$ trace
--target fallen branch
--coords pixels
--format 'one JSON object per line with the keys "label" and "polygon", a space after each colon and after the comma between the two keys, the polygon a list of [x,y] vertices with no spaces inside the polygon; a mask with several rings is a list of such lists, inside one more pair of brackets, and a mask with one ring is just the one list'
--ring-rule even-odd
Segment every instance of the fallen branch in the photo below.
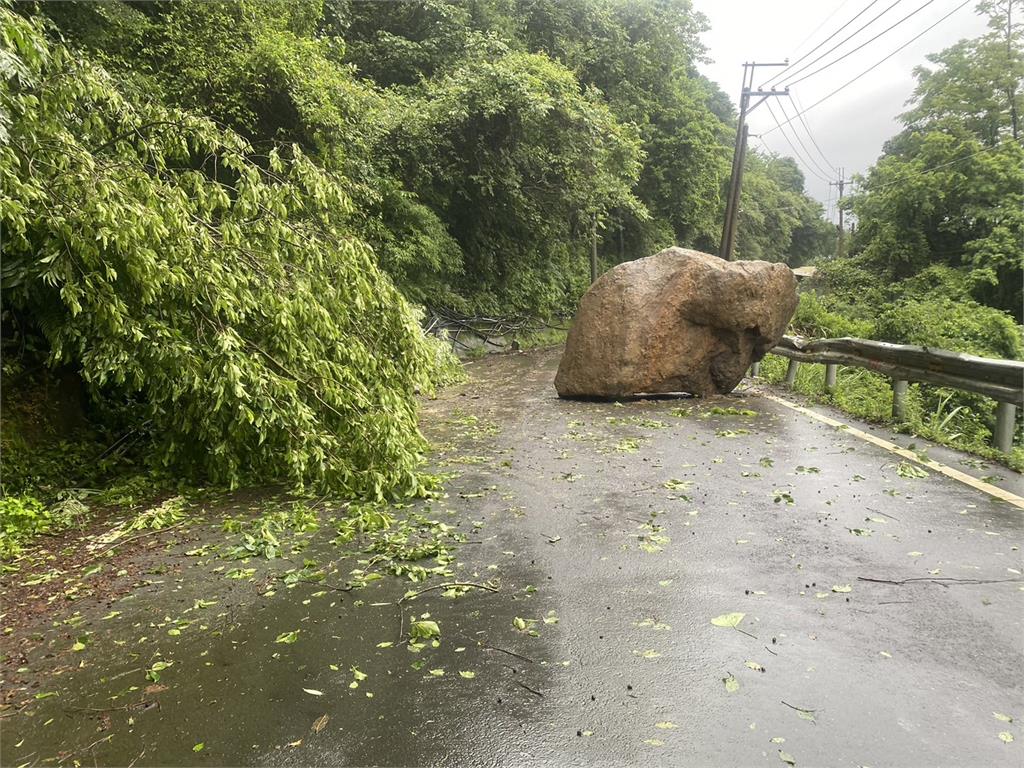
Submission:
{"label": "fallen branch", "polygon": [[[292,583],[299,584],[307,584],[317,586],[321,586],[334,591],[343,592],[349,592],[356,588],[352,585],[342,587],[318,580],[314,579],[299,579]],[[282,581],[285,577],[281,577]]]}
{"label": "fallen branch", "polygon": [[947,587],[953,584],[969,584],[976,585],[1000,583],[1016,583],[1024,580],[1020,579],[964,579],[952,577],[916,577],[899,580],[882,579],[869,577],[861,577],[857,577],[859,581],[897,585],[904,585],[908,583],[921,582],[929,582],[938,584]]}
{"label": "fallen branch", "polygon": [[499,591],[499,589],[488,584],[482,584],[470,582],[448,582],[429,587],[411,594],[407,594],[398,600],[397,604],[413,599],[427,592],[439,589],[446,589],[454,587],[476,588],[495,593]]}

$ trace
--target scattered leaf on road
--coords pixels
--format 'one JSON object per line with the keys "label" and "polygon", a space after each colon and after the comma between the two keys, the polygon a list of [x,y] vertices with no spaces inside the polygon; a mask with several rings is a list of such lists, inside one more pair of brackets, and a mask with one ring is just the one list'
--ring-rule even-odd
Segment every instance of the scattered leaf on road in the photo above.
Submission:
{"label": "scattered leaf on road", "polygon": [[917,466],[908,462],[902,461],[896,466],[896,472],[899,476],[907,478],[918,479],[925,478],[929,476],[928,472]]}
{"label": "scattered leaf on road", "polygon": [[711,619],[712,624],[719,627],[734,628],[738,626],[745,617],[745,613],[736,612],[724,614]]}

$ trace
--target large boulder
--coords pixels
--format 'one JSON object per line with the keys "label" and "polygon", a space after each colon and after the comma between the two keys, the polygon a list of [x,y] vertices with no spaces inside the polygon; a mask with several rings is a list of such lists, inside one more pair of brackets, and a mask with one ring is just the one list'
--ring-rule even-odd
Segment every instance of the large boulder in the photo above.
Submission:
{"label": "large boulder", "polygon": [[780,340],[797,306],[796,279],[787,265],[760,261],[729,262],[702,252],[673,247],[647,258],[620,264],[597,279],[584,296],[569,334],[555,382],[559,396],[611,398],[644,393],[685,392],[700,396],[733,391],[752,362],[759,360]]}

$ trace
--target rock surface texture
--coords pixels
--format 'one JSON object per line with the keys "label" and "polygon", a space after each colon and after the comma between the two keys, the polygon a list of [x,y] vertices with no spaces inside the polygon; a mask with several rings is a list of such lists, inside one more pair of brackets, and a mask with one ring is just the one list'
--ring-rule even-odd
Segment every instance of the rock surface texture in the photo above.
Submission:
{"label": "rock surface texture", "polygon": [[702,252],[673,247],[646,258],[621,264],[601,276],[584,295],[569,334],[555,381],[559,396],[611,398],[644,393],[684,392],[702,396],[733,391],[752,362],[759,360],[780,340],[797,306],[796,279],[787,265],[760,261],[729,262]]}

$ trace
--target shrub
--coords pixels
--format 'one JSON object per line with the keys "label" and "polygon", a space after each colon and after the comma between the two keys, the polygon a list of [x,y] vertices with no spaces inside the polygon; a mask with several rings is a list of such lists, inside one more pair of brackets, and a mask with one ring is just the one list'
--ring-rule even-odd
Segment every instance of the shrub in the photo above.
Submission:
{"label": "shrub", "polygon": [[863,263],[862,259],[855,257],[825,260],[817,263],[818,272],[813,283],[827,294],[831,300],[847,305],[879,306],[883,304],[885,284],[875,270]]}
{"label": "shrub", "polygon": [[891,290],[896,300],[913,299],[935,299],[946,298],[957,301],[969,300],[971,296],[971,282],[969,276],[963,271],[945,265],[937,264],[928,267],[909,278],[894,284]]}
{"label": "shrub", "polygon": [[914,344],[991,357],[1021,359],[1022,353],[1021,329],[1006,312],[965,299],[955,301],[949,298],[911,299],[884,311],[879,315],[876,325],[876,338],[885,341]]}
{"label": "shrub", "polygon": [[815,338],[833,338],[845,336],[862,337],[870,337],[872,330],[872,322],[852,320],[827,308],[820,298],[812,292],[802,292],[799,297],[799,304],[791,324],[794,331],[800,335]]}
{"label": "shrub", "polygon": [[48,507],[31,495],[0,497],[0,559],[10,559],[17,556],[31,539],[39,534],[56,533],[66,529],[83,519],[88,512],[88,507],[75,498],[67,498]]}

